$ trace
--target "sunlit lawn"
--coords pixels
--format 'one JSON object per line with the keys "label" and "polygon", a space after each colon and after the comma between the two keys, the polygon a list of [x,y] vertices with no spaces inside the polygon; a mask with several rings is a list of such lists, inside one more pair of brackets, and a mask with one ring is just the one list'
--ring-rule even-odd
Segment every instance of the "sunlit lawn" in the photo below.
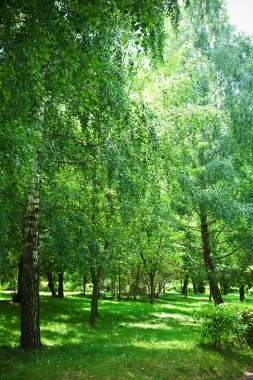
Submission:
{"label": "sunlit lawn", "polygon": [[194,323],[193,316],[205,299],[196,296],[184,301],[181,295],[167,295],[166,300],[158,301],[156,305],[152,306],[145,302],[124,301],[120,302],[105,300],[100,301],[100,316],[96,326],[93,330],[88,326],[90,300],[79,295],[69,295],[63,300],[53,299],[46,295],[41,296],[41,330],[43,349],[36,351],[23,351],[18,347],[19,335],[19,307],[2,301],[11,297],[1,292],[0,311],[0,379],[125,379],[154,379],[179,380],[210,379],[230,380],[239,379],[247,365],[253,364],[253,356],[251,351],[215,351],[208,346],[200,345],[200,326]]}

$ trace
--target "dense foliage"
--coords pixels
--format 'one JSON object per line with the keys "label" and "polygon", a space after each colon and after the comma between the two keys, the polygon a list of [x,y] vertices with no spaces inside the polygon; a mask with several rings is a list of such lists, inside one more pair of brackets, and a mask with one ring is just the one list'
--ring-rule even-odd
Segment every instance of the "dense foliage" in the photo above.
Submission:
{"label": "dense foliage", "polygon": [[[0,277],[3,284],[16,291],[15,300],[21,304],[21,347],[37,347],[41,346],[39,320],[39,284],[47,282],[53,297],[64,298],[64,280],[72,284],[72,290],[92,284],[90,325],[94,327],[98,311],[98,294],[109,292],[115,299],[144,297],[148,295],[152,305],[169,283],[182,284],[182,292],[186,298],[190,279],[195,293],[208,292],[216,305],[223,303],[223,297],[233,286],[239,289],[241,302],[245,297],[245,291],[253,285],[252,224],[253,210],[252,187],[252,84],[253,50],[250,38],[237,33],[228,23],[223,1],[186,1],[180,7],[175,0],[151,1],[77,1],[73,0],[21,1],[7,0],[2,2],[0,10],[0,96],[1,102],[0,123]],[[223,315],[223,307],[214,310],[228,327],[238,326],[234,315]],[[58,293],[55,287],[56,276],[58,280]]]}
{"label": "dense foliage", "polygon": [[202,336],[204,340],[214,345],[215,348],[229,348],[233,347],[242,348],[248,344],[252,344],[252,340],[249,338],[252,331],[252,312],[246,308],[235,304],[222,304],[217,307],[210,305],[205,305],[196,317],[197,321],[202,320]]}

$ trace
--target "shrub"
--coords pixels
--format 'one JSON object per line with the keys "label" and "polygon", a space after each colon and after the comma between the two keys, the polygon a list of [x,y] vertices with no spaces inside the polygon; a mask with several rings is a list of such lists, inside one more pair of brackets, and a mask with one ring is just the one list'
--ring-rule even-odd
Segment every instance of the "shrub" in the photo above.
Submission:
{"label": "shrub", "polygon": [[211,304],[203,307],[196,319],[198,320],[202,320],[202,338],[209,343],[211,343],[216,348],[230,348],[234,347],[241,348],[246,346],[246,340],[247,323],[245,322],[246,318],[243,317],[243,314],[236,304],[223,304],[216,306]]}
{"label": "shrub", "polygon": [[182,291],[181,286],[179,285],[169,285],[171,286],[167,286],[166,289],[168,292],[173,294],[173,293],[177,294],[175,293],[181,293]]}
{"label": "shrub", "polygon": [[249,346],[253,346],[253,312],[247,309],[242,312],[242,321],[245,327],[245,337],[247,342]]}
{"label": "shrub", "polygon": [[79,282],[81,281],[75,280],[77,281],[69,282],[65,282],[64,286],[64,290],[66,291],[73,292],[82,292],[83,290],[83,285]]}

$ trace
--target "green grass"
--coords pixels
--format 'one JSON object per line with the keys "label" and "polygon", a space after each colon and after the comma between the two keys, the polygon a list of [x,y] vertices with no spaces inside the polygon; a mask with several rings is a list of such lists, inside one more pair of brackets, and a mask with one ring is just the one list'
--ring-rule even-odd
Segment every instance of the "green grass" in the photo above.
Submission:
{"label": "green grass", "polygon": [[[48,379],[93,379],[97,380],[110,379],[162,379],[193,380],[202,379],[231,380],[240,378],[246,367],[253,362],[253,356],[250,350],[246,351],[216,351],[209,347],[200,344],[200,326],[193,321],[193,315],[207,299],[197,296],[192,296],[186,301],[179,295],[171,294],[166,296],[166,300],[158,301],[156,305],[152,306],[147,303],[129,301],[115,302],[107,300],[100,301],[100,314],[95,329],[91,329],[88,324],[89,316],[89,299],[76,294],[70,295],[63,300],[53,299],[45,295],[41,295],[41,332],[43,349],[32,351],[23,351],[18,347],[19,337],[19,307],[5,301],[11,296],[0,292],[0,379]],[[229,300],[238,298],[230,295]]]}

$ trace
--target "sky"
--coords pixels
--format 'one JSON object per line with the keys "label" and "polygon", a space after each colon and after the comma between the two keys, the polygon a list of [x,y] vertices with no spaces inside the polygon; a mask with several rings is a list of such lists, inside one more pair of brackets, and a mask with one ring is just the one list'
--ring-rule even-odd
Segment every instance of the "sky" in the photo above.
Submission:
{"label": "sky", "polygon": [[253,35],[253,0],[226,0],[227,5],[228,13],[230,17],[230,23],[236,26],[238,30],[243,31],[247,33],[249,33]]}

